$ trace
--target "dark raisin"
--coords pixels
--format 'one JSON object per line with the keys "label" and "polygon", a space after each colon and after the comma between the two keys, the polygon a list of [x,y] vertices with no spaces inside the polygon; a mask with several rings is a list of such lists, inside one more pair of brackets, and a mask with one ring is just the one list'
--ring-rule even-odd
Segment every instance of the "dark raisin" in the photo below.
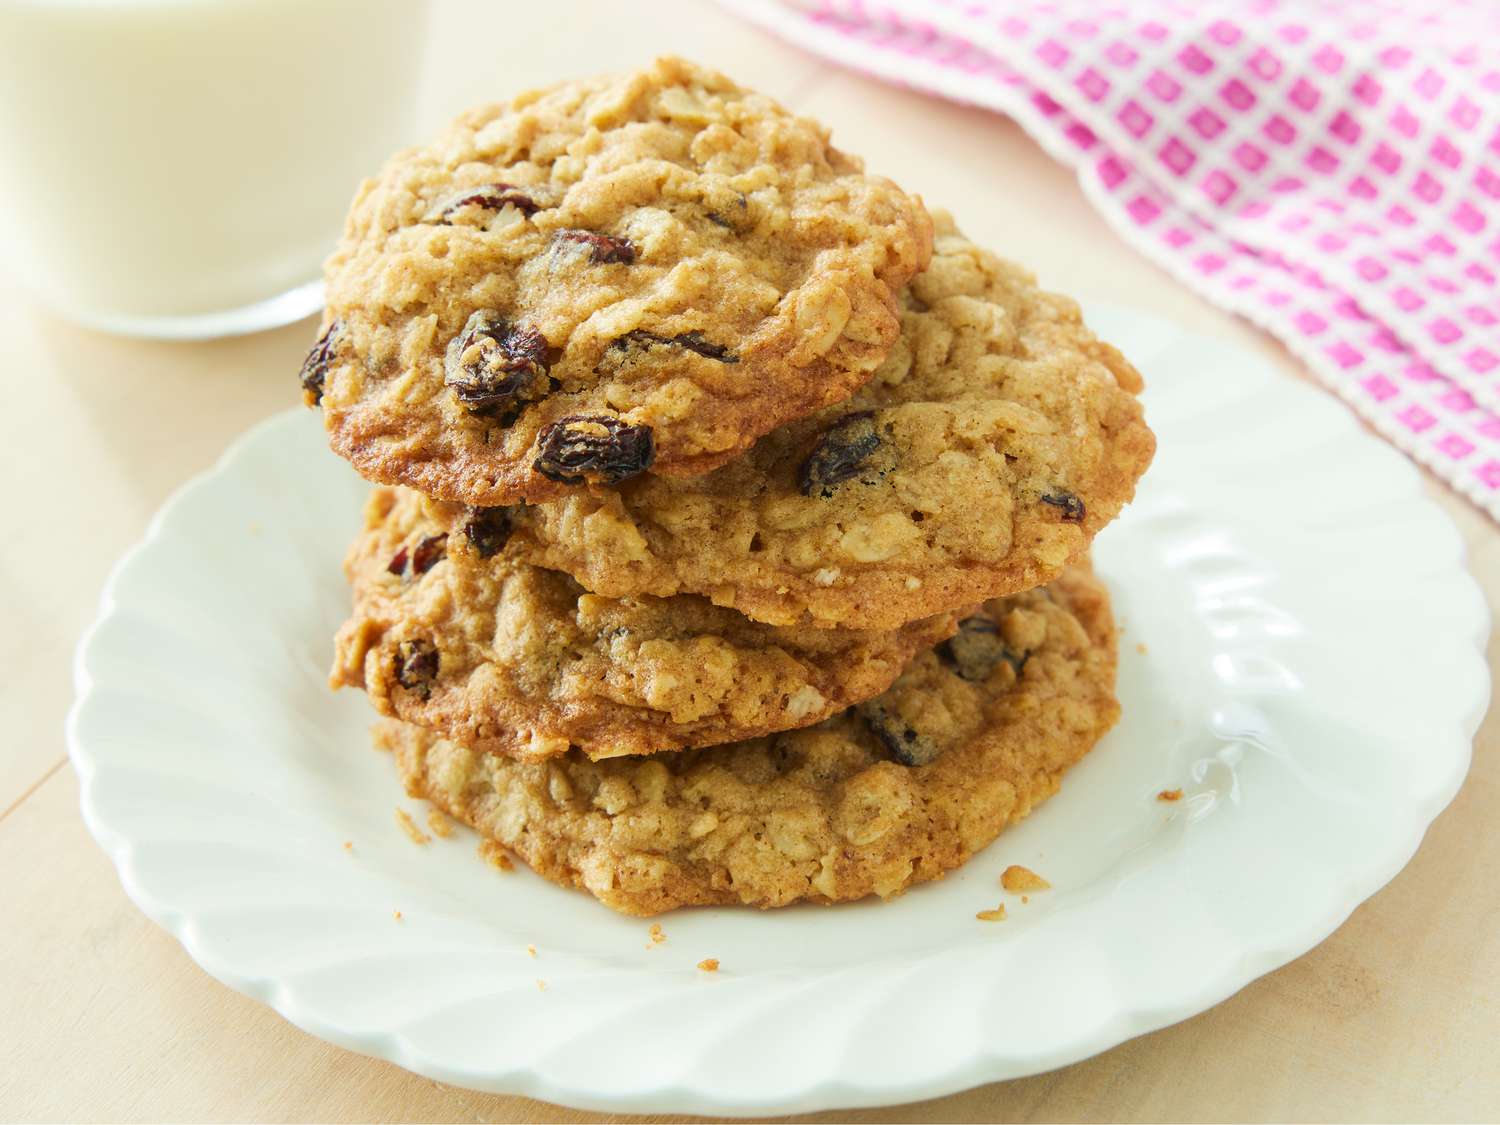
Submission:
{"label": "dark raisin", "polygon": [[554,236],[556,242],[588,247],[590,262],[594,264],[632,264],[636,259],[636,249],[628,238],[621,238],[584,230],[560,230]]}
{"label": "dark raisin", "polygon": [[474,207],[497,211],[509,204],[528,217],[540,209],[540,205],[522,189],[508,183],[492,183],[464,189],[462,193],[446,202],[438,213],[437,222],[447,222],[454,213],[467,207]]}
{"label": "dark raisin", "polygon": [[608,415],[570,415],[543,427],[537,437],[538,452],[534,464],[535,470],[548,479],[567,484],[586,482],[611,483],[637,475],[649,467],[654,458],[654,439],[650,427],[626,423]]}
{"label": "dark raisin", "polygon": [[954,636],[937,646],[937,653],[963,679],[975,682],[985,682],[1002,662],[1008,662],[1019,676],[1029,656],[1026,652],[1017,653],[1006,645],[1000,634],[999,625],[989,617],[976,615],[963,620]]}
{"label": "dark raisin", "polygon": [[425,537],[417,546],[412,555],[412,567],[414,575],[422,575],[446,557],[447,533]]}
{"label": "dark raisin", "polygon": [[647,348],[661,346],[680,348],[707,358],[727,363],[738,363],[738,356],[733,354],[725,347],[709,341],[698,331],[692,331],[669,337],[641,329],[635,329],[612,341],[610,347],[614,349],[627,350],[633,347]]}
{"label": "dark raisin", "polygon": [[409,553],[407,547],[403,545],[392,558],[387,568],[389,572],[394,575],[403,575],[407,565]]}
{"label": "dark raisin", "polygon": [[1042,494],[1040,498],[1042,502],[1060,509],[1062,522],[1077,523],[1082,522],[1086,515],[1086,509],[1082,500],[1074,494],[1064,491],[1059,490]]}
{"label": "dark raisin", "polygon": [[395,676],[400,685],[425,699],[430,695],[432,684],[438,674],[440,662],[439,653],[432,643],[423,639],[414,639],[399,642],[395,660]]}
{"label": "dark raisin", "polygon": [[547,341],[539,331],[526,325],[513,324],[493,310],[482,309],[472,313],[461,332],[449,342],[445,356],[445,382],[470,412],[492,414],[538,400],[550,392],[553,383],[548,374]]}
{"label": "dark raisin", "polygon": [[341,322],[335,319],[327,327],[305,358],[300,371],[300,380],[304,401],[309,407],[319,405],[323,396],[326,377],[335,357],[336,338],[341,329]]}
{"label": "dark raisin", "polygon": [[837,485],[860,474],[869,459],[882,444],[872,411],[862,411],[846,415],[822,434],[798,470],[799,489],[806,497],[816,494],[829,498]]}
{"label": "dark raisin", "polygon": [[899,763],[909,766],[922,766],[934,761],[941,752],[932,739],[917,732],[902,718],[877,702],[868,702],[858,706],[857,711],[875,737]]}
{"label": "dark raisin", "polygon": [[467,510],[464,530],[467,540],[482,558],[490,558],[503,549],[512,532],[512,522],[509,509],[502,507],[472,507]]}

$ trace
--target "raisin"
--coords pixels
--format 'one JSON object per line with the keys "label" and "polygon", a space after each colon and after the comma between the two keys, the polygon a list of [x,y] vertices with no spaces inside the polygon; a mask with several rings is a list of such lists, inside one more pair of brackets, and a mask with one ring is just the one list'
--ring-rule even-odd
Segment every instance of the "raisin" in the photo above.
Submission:
{"label": "raisin", "polygon": [[1060,509],[1062,522],[1077,523],[1082,522],[1086,515],[1086,509],[1083,501],[1075,495],[1069,492],[1059,490],[1042,494],[1040,498],[1042,502]]}
{"label": "raisin", "polygon": [[403,575],[407,565],[409,552],[407,547],[403,545],[392,558],[387,568],[388,572],[394,575]]}
{"label": "raisin", "polygon": [[963,679],[974,682],[985,682],[1002,662],[1009,663],[1019,677],[1029,656],[1027,652],[1017,653],[1006,645],[1000,634],[999,626],[990,617],[975,615],[960,621],[958,634],[937,646],[937,654]]}
{"label": "raisin", "polygon": [[447,537],[445,533],[425,537],[417,546],[412,555],[412,569],[414,575],[422,575],[446,557],[446,547]]}
{"label": "raisin", "polygon": [[395,675],[398,683],[424,700],[429,697],[432,685],[439,671],[440,659],[438,651],[431,642],[423,639],[404,640],[398,644],[395,660]]}
{"label": "raisin", "polygon": [[635,329],[612,341],[610,348],[626,350],[632,347],[648,348],[658,346],[677,347],[707,358],[727,363],[739,363],[739,358],[725,347],[709,341],[698,331],[692,331],[673,336],[665,336],[642,329]]}
{"label": "raisin", "polygon": [[872,411],[862,411],[846,415],[821,435],[798,471],[799,490],[806,496],[817,494],[825,498],[831,497],[837,485],[860,474],[869,459],[882,444]]}
{"label": "raisin", "polygon": [[437,221],[446,223],[454,213],[468,207],[474,207],[497,211],[509,204],[528,217],[540,209],[540,205],[522,189],[510,184],[497,182],[464,189],[462,193],[446,202],[438,213]]}
{"label": "raisin", "polygon": [[310,407],[319,405],[323,396],[326,376],[335,357],[336,339],[341,329],[341,322],[335,319],[327,327],[305,358],[300,371],[300,380],[304,402]]}
{"label": "raisin", "polygon": [[877,702],[867,702],[855,708],[874,736],[899,763],[909,766],[927,765],[939,756],[940,750],[931,738],[919,733],[899,716]]}
{"label": "raisin", "polygon": [[483,560],[499,554],[510,540],[511,525],[510,508],[469,508],[464,513],[464,537]]}
{"label": "raisin", "polygon": [[547,357],[548,345],[544,336],[535,328],[510,322],[493,310],[481,309],[471,314],[462,331],[448,344],[445,356],[445,381],[462,403],[473,413],[493,413],[543,398],[552,388]]}
{"label": "raisin", "polygon": [[654,439],[650,427],[626,423],[608,415],[569,415],[542,428],[537,437],[538,452],[534,464],[535,470],[548,479],[567,484],[579,484],[586,480],[602,483],[611,483],[637,475],[649,467],[654,458]]}
{"label": "raisin", "polygon": [[621,238],[589,231],[572,229],[558,231],[554,237],[557,242],[588,247],[590,262],[594,264],[633,264],[636,259],[636,249],[628,238]]}

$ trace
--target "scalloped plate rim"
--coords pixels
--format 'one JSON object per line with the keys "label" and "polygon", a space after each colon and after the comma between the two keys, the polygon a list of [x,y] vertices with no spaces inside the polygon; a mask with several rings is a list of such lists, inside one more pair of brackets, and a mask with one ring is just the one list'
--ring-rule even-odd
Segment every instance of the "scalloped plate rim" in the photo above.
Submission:
{"label": "scalloped plate rim", "polygon": [[[143,535],[112,567],[101,594],[98,613],[79,641],[72,660],[76,697],[66,719],[67,752],[80,783],[80,806],[86,826],[117,868],[126,894],[139,909],[179,941],[192,959],[216,980],[271,1007],[297,1028],[340,1047],[385,1060],[432,1079],[486,1092],[519,1095],[594,1111],[699,1113],[743,1116],[902,1104],[943,1096],[982,1084],[1046,1072],[1085,1059],[1135,1037],[1180,1022],[1225,1000],[1259,977],[1298,958],[1327,938],[1365,901],[1392,880],[1414,856],[1433,821],[1456,796],[1468,772],[1474,735],[1489,706],[1490,685],[1484,654],[1489,618],[1487,603],[1467,567],[1467,550],[1448,516],[1421,492],[1421,474],[1405,457],[1366,434],[1346,411],[1338,410],[1347,430],[1405,470],[1414,492],[1402,502],[1437,514],[1457,541],[1456,574],[1474,614],[1465,655],[1476,685],[1465,714],[1456,724],[1445,722],[1434,730],[1434,744],[1447,746],[1440,756],[1452,766],[1433,780],[1406,822],[1406,831],[1383,852],[1384,863],[1368,862],[1343,881],[1343,895],[1318,914],[1309,913],[1294,938],[1275,946],[1239,949],[1234,970],[1185,990],[1168,1004],[1116,1006],[1110,1017],[1072,1040],[1026,1056],[986,1051],[982,1042],[966,1053],[955,1053],[955,1064],[925,1080],[901,1083],[898,1089],[836,1075],[758,1100],[725,1101],[690,1081],[627,1092],[598,1093],[581,1084],[558,1083],[520,1066],[508,1071],[477,1072],[430,1059],[401,1030],[345,1026],[322,1018],[300,998],[297,988],[272,975],[240,973],[203,947],[196,935],[193,910],[158,901],[141,886],[131,841],[103,821],[94,803],[97,771],[78,729],[96,686],[86,664],[97,632],[119,609],[115,593],[120,576],[154,545],[184,498],[227,470],[265,435],[303,412],[293,407],[261,420],[236,438],[212,465],[177,487],[152,517]],[[1229,346],[1148,312],[1092,301],[1090,307],[1154,325],[1176,337]],[[1265,371],[1269,365],[1249,349],[1230,347]],[[822,969],[783,970],[793,976],[819,976]],[[1309,399],[1338,405],[1306,387]]]}

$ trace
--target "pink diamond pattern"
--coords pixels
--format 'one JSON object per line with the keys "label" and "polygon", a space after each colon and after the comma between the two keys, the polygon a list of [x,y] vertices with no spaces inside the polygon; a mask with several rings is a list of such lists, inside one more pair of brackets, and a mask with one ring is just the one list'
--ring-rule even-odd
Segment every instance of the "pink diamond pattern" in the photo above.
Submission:
{"label": "pink diamond pattern", "polygon": [[793,39],[806,27],[845,44],[835,56],[895,80],[1008,112],[1062,159],[1086,169],[1091,196],[1107,219],[1140,235],[1134,242],[1206,296],[1265,325],[1306,361],[1313,373],[1397,444],[1500,517],[1500,70],[1491,49],[1497,28],[1490,1],[1255,0],[1207,5],[1188,0],[785,0],[761,4]]}

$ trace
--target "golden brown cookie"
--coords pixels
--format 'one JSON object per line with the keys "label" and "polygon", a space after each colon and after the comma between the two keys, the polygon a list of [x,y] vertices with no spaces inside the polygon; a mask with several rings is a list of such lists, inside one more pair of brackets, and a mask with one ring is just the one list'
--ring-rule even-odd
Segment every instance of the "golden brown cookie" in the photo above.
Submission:
{"label": "golden brown cookie", "polygon": [[301,378],[308,402],[321,402],[332,447],[372,480],[410,485],[436,497],[487,505],[558,496],[643,473],[697,474],[722,464],[773,427],[848,397],[868,379],[897,339],[896,293],[930,258],[932,228],[920,202],[830,145],[826,129],[713,72],[667,57],[636,73],[567,83],[469,112],[430,145],[400,153],[360,189],[327,272],[328,311]]}
{"label": "golden brown cookie", "polygon": [[520,562],[506,546],[504,522],[491,521],[448,534],[424,516],[416,493],[379,487],[366,506],[366,525],[345,562],[354,593],[353,615],[338,633],[332,683],[365,688],[380,712],[423,724],[480,750],[533,760],[577,750],[587,757],[602,758],[707,745],[808,725],[882,692],[913,656],[954,632],[957,617],[944,614],[891,632],[781,628],[758,623],[696,597],[608,599],[588,593],[566,575]]}
{"label": "golden brown cookie", "polygon": [[1062,774],[1094,746],[1119,716],[1115,696],[1116,638],[1106,593],[1085,566],[1067,569],[1050,587],[991,602],[954,639],[919,657],[887,693],[820,725],[751,741],[652,757],[593,762],[575,753],[543,763],[522,763],[474,752],[413,725],[386,721],[376,728],[376,742],[395,751],[406,787],[520,856],[545,879],[585,889],[616,910],[643,916],[691,904],[785,905],[800,900],[835,903],[876,894],[886,898],[957,867],[1058,789]]}
{"label": "golden brown cookie", "polygon": [[[902,339],[871,382],[850,401],[768,434],[748,454],[708,475],[687,479],[645,477],[514,512],[514,523],[526,559],[567,571],[587,587],[606,595],[699,593],[765,623],[886,628],[1048,582],[1119,513],[1154,454],[1154,439],[1139,405],[1140,376],[1122,356],[1086,328],[1074,301],[1040,290],[1029,273],[973,245],[939,212],[934,260],[902,296]],[[467,518],[456,509],[439,509],[444,522]]]}

